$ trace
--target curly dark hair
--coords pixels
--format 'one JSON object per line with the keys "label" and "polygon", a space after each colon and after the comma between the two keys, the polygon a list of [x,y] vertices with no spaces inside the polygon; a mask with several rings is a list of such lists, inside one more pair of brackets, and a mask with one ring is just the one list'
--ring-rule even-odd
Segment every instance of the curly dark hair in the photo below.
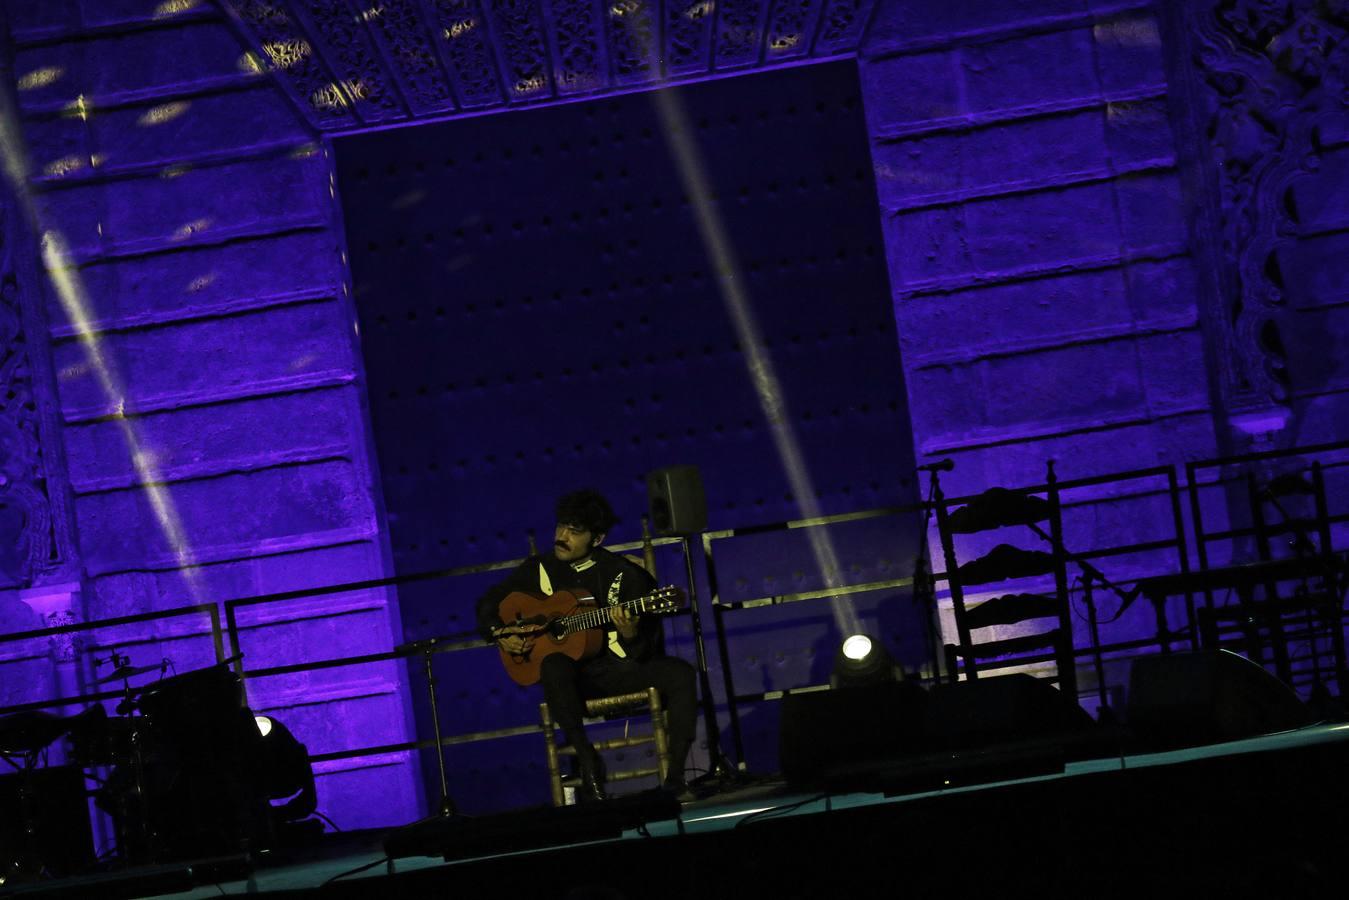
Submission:
{"label": "curly dark hair", "polygon": [[556,521],[561,524],[578,525],[595,534],[606,534],[618,520],[610,504],[603,495],[592,489],[581,489],[566,494],[559,498],[556,505]]}

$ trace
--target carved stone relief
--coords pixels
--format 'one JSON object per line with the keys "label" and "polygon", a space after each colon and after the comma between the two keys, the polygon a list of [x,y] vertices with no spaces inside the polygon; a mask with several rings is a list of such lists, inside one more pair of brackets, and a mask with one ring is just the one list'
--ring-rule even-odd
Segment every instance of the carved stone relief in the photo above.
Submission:
{"label": "carved stone relief", "polygon": [[480,107],[500,104],[503,100],[491,45],[486,33],[482,12],[476,0],[433,0],[436,36],[448,58],[453,78],[458,88],[462,104],[469,107]]}
{"label": "carved stone relief", "polygon": [[1278,250],[1296,238],[1296,224],[1289,200],[1293,184],[1315,170],[1320,158],[1313,134],[1321,117],[1347,105],[1345,74],[1349,69],[1349,4],[1296,0],[1201,0],[1190,7],[1187,21],[1194,50],[1202,134],[1211,146],[1217,193],[1216,212],[1221,234],[1220,315],[1216,324],[1228,346],[1221,359],[1232,413],[1284,405],[1288,401],[1288,361],[1278,322],[1286,301],[1277,261]]}
{"label": "carved stone relief", "polygon": [[551,91],[551,81],[537,2],[530,0],[496,0],[486,7],[492,12],[493,29],[507,74],[507,87],[512,101],[526,100],[549,95]]}
{"label": "carved stone relief", "polygon": [[0,339],[0,587],[25,586],[62,567],[69,544],[69,535],[50,494],[42,447],[42,427],[29,344],[20,303],[19,279],[14,257],[14,246],[8,207],[0,206]]}
{"label": "carved stone relief", "polygon": [[348,130],[362,123],[435,116],[516,103],[539,103],[722,70],[762,67],[812,56],[833,56],[855,52],[874,0],[383,0],[228,0],[255,44],[254,56],[268,60],[278,78],[289,82],[313,124],[321,130]]}
{"label": "carved stone relief", "polygon": [[648,0],[605,0],[605,9],[614,79],[619,84],[639,83],[651,80],[659,73],[655,58],[658,54],[654,21]]}
{"label": "carved stone relief", "polygon": [[441,70],[430,42],[430,34],[423,26],[414,0],[385,0],[374,9],[368,20],[376,37],[383,42],[389,56],[400,72],[410,106],[420,114],[453,108],[454,104],[448,80]]}
{"label": "carved stone relief", "polygon": [[550,6],[554,37],[556,42],[555,79],[559,93],[565,94],[590,91],[601,87],[608,81],[595,18],[596,5],[588,0],[553,0]]}
{"label": "carved stone relief", "polygon": [[290,13],[282,3],[263,0],[230,0],[241,21],[253,34],[258,45],[282,79],[290,83],[301,101],[307,104],[313,121],[320,127],[347,127],[355,122],[347,99],[335,83],[334,77],[314,55],[312,43],[293,21]]}

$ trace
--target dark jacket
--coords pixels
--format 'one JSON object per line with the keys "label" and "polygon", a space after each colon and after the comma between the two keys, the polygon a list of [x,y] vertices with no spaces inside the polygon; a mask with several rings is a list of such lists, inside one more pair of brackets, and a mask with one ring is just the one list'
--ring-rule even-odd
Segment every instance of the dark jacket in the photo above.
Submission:
{"label": "dark jacket", "polygon": [[[498,605],[513,591],[540,591],[540,565],[546,571],[553,591],[579,588],[589,592],[602,607],[612,599],[618,602],[631,601],[653,591],[657,584],[647,570],[600,546],[592,552],[593,566],[578,572],[568,563],[559,561],[551,554],[529,557],[502,581],[488,590],[477,602],[476,614],[479,631],[485,639],[491,640],[491,627],[501,624]],[[637,636],[631,639],[618,638],[626,659],[639,662],[664,653],[662,626],[657,616],[647,615],[639,619]],[[613,655],[607,648],[599,658]]]}

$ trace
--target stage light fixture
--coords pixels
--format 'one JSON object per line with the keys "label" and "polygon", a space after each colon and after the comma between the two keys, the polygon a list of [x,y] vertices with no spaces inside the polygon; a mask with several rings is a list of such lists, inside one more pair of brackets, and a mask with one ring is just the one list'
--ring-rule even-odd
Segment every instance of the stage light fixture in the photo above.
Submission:
{"label": "stage light fixture", "polygon": [[281,722],[271,716],[255,716],[254,720],[261,738],[257,772],[261,789],[270,805],[275,821],[288,822],[306,818],[315,812],[317,804],[315,781],[307,750]]}
{"label": "stage light fixture", "polygon": [[848,636],[841,644],[836,654],[830,682],[832,688],[856,687],[898,680],[894,660],[881,644],[866,634],[859,633]]}

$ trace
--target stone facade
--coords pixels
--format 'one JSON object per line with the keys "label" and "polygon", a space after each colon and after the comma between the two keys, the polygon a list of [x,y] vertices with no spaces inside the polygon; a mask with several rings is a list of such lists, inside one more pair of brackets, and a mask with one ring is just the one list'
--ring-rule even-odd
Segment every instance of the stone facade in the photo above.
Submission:
{"label": "stone facade", "polygon": [[[98,618],[381,576],[389,572],[330,150],[322,133],[651,83],[659,76],[648,45],[565,4],[552,4],[557,23],[539,23],[533,3],[492,4],[500,44],[487,46],[472,2],[387,3],[389,19],[353,26],[346,4],[116,0],[7,3],[12,79],[30,170],[6,198],[5,267],[0,285],[0,476],[0,624],[8,632],[41,622],[16,591],[81,576],[77,615]],[[1064,478],[1205,458],[1250,446],[1288,446],[1343,438],[1349,383],[1345,362],[1349,148],[1344,4],[1117,0],[891,1],[820,3],[727,3],[714,22],[700,13],[666,28],[669,74],[706,74],[857,49],[916,448],[924,459],[954,458],[948,494],[1041,481],[1049,458]],[[406,740],[406,686],[401,667],[374,664],[250,682],[252,704],[289,722],[316,753]],[[244,652],[278,663],[386,649],[401,638],[393,600],[372,591],[253,610],[244,618]],[[349,827],[405,822],[418,811],[413,765],[397,755],[325,765],[322,786]],[[126,639],[183,669],[210,661],[202,621],[178,621]],[[1082,519],[1082,543],[1129,539],[1155,496],[1111,497]],[[376,782],[390,799],[373,809],[357,801]],[[46,286],[30,276],[40,251],[54,279]]]}
{"label": "stone facade", "polygon": [[[9,4],[17,103],[32,163],[25,200],[12,213],[31,222],[54,278],[50,288],[26,284],[25,300],[48,329],[56,393],[36,400],[59,416],[83,582],[81,615],[91,620],[379,577],[387,573],[372,472],[331,156],[287,98],[251,64],[249,52],[221,11],[206,4]],[[406,740],[404,668],[386,663],[248,680],[250,705],[287,722],[315,754]],[[251,668],[386,650],[401,634],[390,595],[369,591],[240,610],[241,648]],[[416,817],[420,799],[414,767],[405,754],[320,764],[320,794],[343,828],[397,824]],[[120,646],[138,665],[168,657],[180,672],[212,662],[206,617],[176,618],[85,638],[92,656]],[[354,801],[377,783],[386,802],[371,807]]]}

